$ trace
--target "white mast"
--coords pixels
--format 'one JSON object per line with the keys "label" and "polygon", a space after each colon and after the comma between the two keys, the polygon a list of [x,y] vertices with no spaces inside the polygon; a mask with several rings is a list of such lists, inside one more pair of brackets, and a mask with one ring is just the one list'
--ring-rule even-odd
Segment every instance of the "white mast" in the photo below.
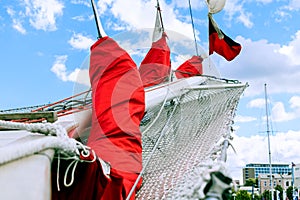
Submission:
{"label": "white mast", "polygon": [[270,176],[270,185],[271,199],[274,200],[273,192],[273,188],[272,171],[272,167],[271,156],[270,139],[270,130],[269,125],[268,110],[267,93],[267,91],[266,84],[264,85],[265,87],[265,97],[266,113],[266,117],[267,127],[268,143],[269,160],[269,164]]}

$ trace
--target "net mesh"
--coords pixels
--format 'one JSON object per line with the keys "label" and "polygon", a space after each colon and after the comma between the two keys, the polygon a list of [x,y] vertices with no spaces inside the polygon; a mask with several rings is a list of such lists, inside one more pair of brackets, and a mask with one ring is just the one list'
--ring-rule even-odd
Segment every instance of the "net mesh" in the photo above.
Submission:
{"label": "net mesh", "polygon": [[[199,199],[198,197],[192,198],[195,194],[194,190],[203,186],[205,173],[214,165],[216,166],[220,164],[215,159],[220,157],[220,141],[228,134],[239,99],[244,90],[247,85],[234,83],[237,87],[224,87],[230,84],[218,79],[208,78],[204,85],[210,86],[214,85],[220,87],[206,89],[192,88],[184,90],[178,95],[170,100],[169,96],[174,96],[170,90],[167,94],[166,100],[147,110],[140,127],[142,132],[143,152],[143,172],[142,170],[143,183],[141,188],[136,195],[136,199]],[[54,110],[58,107],[57,111],[63,114],[67,105],[71,105],[71,109],[80,107],[90,105],[90,96],[85,95],[88,91],[83,94],[83,101],[78,96],[76,102],[73,98],[50,105],[41,106],[42,110]],[[0,111],[0,113],[21,112],[29,110],[41,110],[34,107],[28,107],[26,108]]]}
{"label": "net mesh", "polygon": [[[228,131],[232,121],[240,96],[245,88],[245,85],[241,84],[237,87],[220,88],[207,90],[197,89],[191,89],[187,90],[175,98],[164,102],[147,111],[141,125],[141,129],[143,133],[143,162],[144,170],[142,174],[143,179],[143,183],[141,188],[137,194],[135,199],[173,199],[177,196],[183,194],[178,194],[178,191],[182,191],[186,182],[187,173],[199,166],[203,167],[203,163],[207,163],[215,152],[214,147]],[[206,85],[220,85],[225,83],[220,81],[209,80]]]}

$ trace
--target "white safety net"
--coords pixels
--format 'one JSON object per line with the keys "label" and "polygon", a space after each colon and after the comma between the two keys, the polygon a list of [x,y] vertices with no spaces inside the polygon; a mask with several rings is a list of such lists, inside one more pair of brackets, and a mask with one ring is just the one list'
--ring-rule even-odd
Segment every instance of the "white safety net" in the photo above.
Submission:
{"label": "white safety net", "polygon": [[218,80],[208,79],[205,84],[187,89],[175,98],[164,102],[148,110],[141,124],[143,147],[143,169],[142,174],[143,184],[136,196],[137,199],[182,199],[183,194],[178,191],[185,192],[185,184],[189,181],[184,179],[189,176],[188,173],[195,173],[195,168],[208,170],[202,165],[214,160],[212,155],[216,155],[215,145],[229,132],[240,96],[247,85],[239,83],[228,83]]}

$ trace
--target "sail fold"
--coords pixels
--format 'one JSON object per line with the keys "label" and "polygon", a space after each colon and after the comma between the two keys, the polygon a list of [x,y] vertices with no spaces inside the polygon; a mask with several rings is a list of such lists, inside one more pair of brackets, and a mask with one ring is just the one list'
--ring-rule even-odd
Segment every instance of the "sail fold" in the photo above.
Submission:
{"label": "sail fold", "polygon": [[150,49],[141,63],[139,70],[144,87],[147,87],[159,84],[167,81],[168,80],[171,68],[170,54],[170,50],[166,40],[168,34],[164,33],[163,33],[162,37],[157,41],[152,43],[152,45]]}
{"label": "sail fold", "polygon": [[129,192],[137,177],[142,169],[142,152],[141,133],[139,127],[141,119],[144,115],[145,105],[145,95],[143,86],[136,65],[127,52],[123,49],[112,39],[107,36],[98,40],[91,48],[90,67],[89,72],[92,89],[92,101],[93,105],[92,116],[92,125],[87,144],[95,151],[97,155],[111,165],[111,183],[106,188],[104,194],[103,199],[119,199],[119,197],[125,198]]}
{"label": "sail fold", "polygon": [[202,75],[203,73],[203,68],[202,63],[203,59],[199,56],[192,56],[192,57],[179,66],[176,71],[175,74],[178,79],[183,78],[190,77],[198,75]]}

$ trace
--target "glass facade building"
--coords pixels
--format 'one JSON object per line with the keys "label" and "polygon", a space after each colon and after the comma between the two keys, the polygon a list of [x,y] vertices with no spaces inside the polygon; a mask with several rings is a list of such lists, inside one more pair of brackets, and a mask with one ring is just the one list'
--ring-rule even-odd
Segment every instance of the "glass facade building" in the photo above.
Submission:
{"label": "glass facade building", "polygon": [[[243,168],[243,182],[245,183],[246,180],[250,178],[258,178],[258,175],[261,174],[270,174],[270,166],[269,164],[251,163],[250,164],[246,164],[246,166],[247,167]],[[292,173],[292,169],[289,164],[272,164],[272,174],[290,174]]]}

